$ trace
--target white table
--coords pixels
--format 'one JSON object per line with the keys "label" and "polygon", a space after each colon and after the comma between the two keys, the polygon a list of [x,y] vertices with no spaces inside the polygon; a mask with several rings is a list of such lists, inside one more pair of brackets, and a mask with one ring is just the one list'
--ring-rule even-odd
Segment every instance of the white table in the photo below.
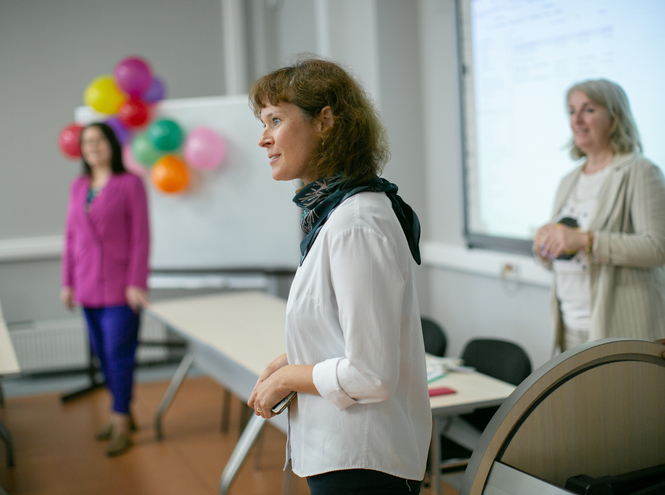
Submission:
{"label": "white table", "polygon": [[[177,370],[158,408],[155,420],[155,426],[158,440],[163,437],[161,422],[162,417],[194,361],[199,368],[241,399],[246,401],[265,366],[285,351],[285,329],[286,301],[261,292],[236,292],[164,301],[151,304],[145,312],[164,324],[187,340],[189,349]],[[226,493],[253,443],[267,421],[257,416],[252,416],[222,474],[220,481],[220,493]],[[287,432],[287,416],[282,414],[268,421],[283,432]],[[284,490],[288,490],[288,482],[290,473],[286,473]]]}
{"label": "white table", "polygon": [[[145,309],[148,314],[166,325],[188,341],[189,349],[174,376],[157,411],[155,425],[158,438],[162,438],[161,419],[187,372],[193,363],[243,400],[247,400],[256,381],[266,365],[285,350],[285,323],[286,301],[260,292],[244,292],[195,297],[158,302]],[[431,398],[433,425],[431,449],[432,477],[432,494],[440,494],[439,458],[441,454],[439,436],[443,418],[471,412],[478,408],[500,405],[510,394],[515,387],[476,372],[470,373],[451,373],[432,383],[430,387],[447,386],[455,389],[457,393]],[[220,493],[225,494],[258,434],[267,421],[253,414],[220,478]],[[287,416],[283,414],[268,420],[284,433],[287,429]],[[283,493],[287,491],[290,473],[286,472]]]}
{"label": "white table", "polygon": [[430,446],[430,478],[432,495],[440,495],[441,491],[440,465],[441,449],[440,436],[444,420],[449,417],[470,413],[479,408],[498,406],[504,402],[516,387],[512,385],[488,376],[475,372],[467,373],[451,372],[443,377],[429,384],[429,388],[448,387],[454,389],[457,393],[431,397],[430,401],[433,421],[432,430],[432,440]]}
{"label": "white table", "polygon": [[[7,376],[16,375],[20,373],[20,367],[14,349],[2,312],[2,309],[0,305],[0,377]],[[13,442],[11,434],[4,424],[0,420],[0,437],[4,442],[6,447],[7,467],[14,467],[13,446]],[[0,405],[4,405],[2,397],[0,389]],[[5,493],[0,486],[0,495]]]}

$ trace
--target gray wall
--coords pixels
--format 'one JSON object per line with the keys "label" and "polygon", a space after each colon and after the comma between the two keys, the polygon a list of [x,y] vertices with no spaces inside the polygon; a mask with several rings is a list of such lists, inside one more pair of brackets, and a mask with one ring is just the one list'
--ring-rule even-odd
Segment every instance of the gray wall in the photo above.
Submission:
{"label": "gray wall", "polygon": [[[423,113],[422,118],[424,133],[425,172],[426,180],[422,185],[426,199],[427,223],[424,230],[426,239],[456,246],[464,246],[462,156],[456,32],[455,5],[453,0],[420,0],[420,21]],[[549,289],[527,285],[507,286],[498,279],[434,267],[428,267],[428,313],[443,324],[449,336],[450,355],[458,355],[468,339],[478,336],[492,336],[509,339],[525,346],[535,368],[549,360],[552,349],[552,340],[549,324],[548,307]]]}
{"label": "gray wall", "polygon": [[[60,234],[63,225],[68,182],[78,171],[78,164],[63,159],[55,146],[58,131],[72,119],[73,108],[81,104],[84,87],[97,75],[110,72],[119,59],[133,53],[144,55],[169,85],[169,97],[191,97],[224,94],[221,23],[221,0],[122,0],[104,3],[81,0],[1,0],[0,5],[0,88],[0,109],[0,143],[4,152],[0,190],[0,240]],[[350,64],[378,103],[391,140],[392,159],[384,171],[387,178],[399,184],[401,195],[418,211],[423,227],[423,239],[458,246],[464,246],[460,116],[454,0],[333,0],[328,3],[331,40],[329,57]],[[516,340],[525,346],[536,366],[547,360],[551,347],[547,316],[548,289],[530,286],[507,287],[497,279],[426,265],[418,270],[421,311],[444,324],[450,341],[449,355],[456,355],[471,336],[492,335]],[[316,9],[312,0],[283,0],[279,9],[271,9],[264,0],[246,0],[249,79],[281,65],[295,52],[317,52]],[[64,317],[57,298],[59,260],[0,264],[0,298],[9,322]]]}
{"label": "gray wall", "polygon": [[[152,63],[153,71],[166,81],[169,98],[224,95],[223,52],[221,30],[221,4],[219,0],[116,0],[109,2],[82,0],[1,0],[0,5],[0,148],[0,240],[62,234],[69,183],[80,170],[79,162],[65,159],[58,150],[57,137],[60,130],[73,120],[74,109],[83,104],[83,94],[87,85],[98,75],[112,73],[115,64],[128,55],[139,54]],[[67,317],[59,302],[59,259],[29,263],[0,263],[0,299],[8,322]]]}

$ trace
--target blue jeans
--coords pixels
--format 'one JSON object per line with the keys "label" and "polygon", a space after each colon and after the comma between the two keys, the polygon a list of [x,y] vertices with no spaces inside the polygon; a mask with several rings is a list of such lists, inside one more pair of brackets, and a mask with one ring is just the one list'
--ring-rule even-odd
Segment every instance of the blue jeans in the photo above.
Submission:
{"label": "blue jeans", "polygon": [[135,363],[135,355],[138,342],[138,331],[140,319],[140,314],[135,313],[128,305],[100,308],[84,308],[84,313],[87,321],[91,347],[94,354],[99,358],[101,370],[105,378],[106,384],[113,398],[113,411],[122,414],[128,414],[130,401],[132,397],[133,375]]}
{"label": "blue jeans", "polygon": [[310,489],[310,495],[416,495],[420,494],[421,481],[408,480],[377,471],[361,469],[351,469],[330,472],[308,477],[307,481]]}

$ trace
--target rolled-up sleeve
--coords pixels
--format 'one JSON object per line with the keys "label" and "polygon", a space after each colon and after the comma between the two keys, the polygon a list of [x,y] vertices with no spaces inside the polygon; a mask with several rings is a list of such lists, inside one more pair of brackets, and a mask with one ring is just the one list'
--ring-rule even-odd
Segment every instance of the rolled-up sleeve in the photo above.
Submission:
{"label": "rolled-up sleeve", "polygon": [[342,358],[332,358],[315,365],[313,371],[313,381],[321,396],[334,404],[341,410],[357,402],[348,395],[341,387],[337,378],[337,366]]}
{"label": "rolled-up sleeve", "polygon": [[318,363],[314,368],[313,379],[319,393],[342,410],[355,403],[368,403],[384,401],[391,397],[397,385],[400,371],[400,340],[402,308],[405,279],[389,241],[372,229],[357,226],[339,233],[331,244],[330,263],[331,277],[338,317],[344,340],[344,355]]}

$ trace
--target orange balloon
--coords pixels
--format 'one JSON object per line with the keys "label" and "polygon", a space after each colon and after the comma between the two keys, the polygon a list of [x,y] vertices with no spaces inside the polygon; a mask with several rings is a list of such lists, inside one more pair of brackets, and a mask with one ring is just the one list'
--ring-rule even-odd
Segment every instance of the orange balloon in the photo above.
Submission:
{"label": "orange balloon", "polygon": [[185,164],[181,159],[174,155],[166,155],[159,159],[150,170],[151,179],[155,187],[160,191],[171,194],[178,193],[184,190],[187,186],[189,182],[189,175],[188,170]]}

